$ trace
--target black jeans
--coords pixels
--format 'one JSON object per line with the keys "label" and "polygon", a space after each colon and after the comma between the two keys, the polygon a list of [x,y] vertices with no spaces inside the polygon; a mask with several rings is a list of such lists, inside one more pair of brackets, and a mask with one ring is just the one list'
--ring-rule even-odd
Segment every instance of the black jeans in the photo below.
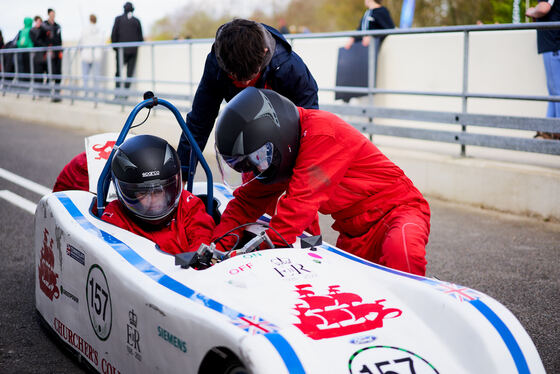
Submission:
{"label": "black jeans", "polygon": [[[123,56],[123,68],[125,64],[126,66],[127,74],[127,78],[131,78],[134,74],[135,67],[137,58],[137,53],[128,53],[130,54],[124,53]],[[116,62],[116,72],[115,77],[119,78],[121,76],[120,71],[120,67],[118,54],[117,53]],[[131,86],[131,82],[125,82],[123,86],[127,89]],[[121,82],[117,80],[116,83],[116,88],[119,88]]]}
{"label": "black jeans", "polygon": [[[18,53],[18,63],[19,73],[22,74],[29,74],[31,71],[30,66],[31,66],[30,62],[30,58],[31,54],[29,52],[25,52],[23,53]],[[30,81],[30,77],[23,77],[18,79],[21,81],[26,82]]]}

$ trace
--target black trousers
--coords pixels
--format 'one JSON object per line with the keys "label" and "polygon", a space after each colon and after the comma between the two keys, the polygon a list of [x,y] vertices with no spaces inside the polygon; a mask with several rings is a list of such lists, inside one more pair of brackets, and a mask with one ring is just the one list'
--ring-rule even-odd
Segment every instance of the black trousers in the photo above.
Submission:
{"label": "black trousers", "polygon": [[[22,53],[18,53],[18,63],[19,73],[28,74],[31,72],[30,66],[31,66],[30,62],[30,58],[31,54],[29,52],[26,52]],[[18,79],[21,81],[27,82],[31,80],[29,79],[31,78],[25,77]]]}
{"label": "black trousers", "polygon": [[[60,75],[62,71],[61,69],[62,65],[62,59],[57,56],[58,57],[55,57],[51,58],[51,69],[52,69],[51,73],[54,75]],[[59,78],[55,78],[53,79],[57,87],[55,87],[55,92],[59,94],[60,90],[58,87],[61,83],[61,79]],[[51,79],[47,79],[47,83],[51,81]],[[56,51],[52,53],[59,53]]]}
{"label": "black trousers", "polygon": [[[135,52],[127,54],[127,53],[123,54],[123,68],[126,64],[126,72],[127,78],[131,78],[134,74],[137,57],[137,53]],[[118,55],[117,53],[116,62],[116,72],[115,77],[121,77],[119,59]],[[131,86],[131,82],[125,82],[123,86],[127,89]],[[117,80],[116,83],[116,88],[119,88],[121,82]]]}
{"label": "black trousers", "polygon": [[35,55],[34,62],[34,74],[37,75],[42,75],[39,77],[35,77],[34,82],[37,84],[43,84],[43,82],[44,78],[43,78],[42,74],[47,73],[47,65],[46,61],[44,61],[43,57],[44,57],[42,53],[39,53]]}

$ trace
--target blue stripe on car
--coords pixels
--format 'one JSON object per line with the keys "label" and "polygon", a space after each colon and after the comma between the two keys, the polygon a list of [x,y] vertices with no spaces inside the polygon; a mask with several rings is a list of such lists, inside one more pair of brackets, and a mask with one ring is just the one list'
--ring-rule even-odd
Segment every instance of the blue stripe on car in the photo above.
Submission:
{"label": "blue stripe on car", "polygon": [[[203,305],[228,317],[234,319],[246,316],[226,306],[215,300],[197,292],[163,273],[163,272],[144,259],[130,247],[110,234],[98,228],[89,221],[86,218],[67,195],[61,192],[54,194],[80,226],[85,230],[98,237],[107,243],[128,262],[137,269],[161,285],[176,293]],[[274,332],[263,334],[271,343],[275,348],[283,360],[287,368],[290,373],[305,373],[301,362],[287,340],[281,334]]]}
{"label": "blue stripe on car", "polygon": [[501,336],[511,353],[519,373],[530,373],[526,360],[518,344],[510,330],[509,330],[505,324],[488,306],[478,299],[469,302],[489,320]]}
{"label": "blue stripe on car", "polygon": [[284,354],[282,357],[286,366],[289,370],[290,374],[304,374],[305,372],[294,350],[285,339],[284,337],[277,333],[268,333],[264,335],[277,349],[280,352],[285,350]]}
{"label": "blue stripe on car", "polygon": [[[491,308],[478,299],[467,301],[476,308],[493,326],[497,331],[506,345],[513,359],[519,373],[529,373],[528,365],[524,356],[518,344],[513,335],[506,325]],[[437,285],[441,283],[435,280],[407,273],[402,272],[373,263],[350,254],[325,244],[320,246],[329,251],[349,259],[360,263],[383,271],[421,281],[433,285]]]}

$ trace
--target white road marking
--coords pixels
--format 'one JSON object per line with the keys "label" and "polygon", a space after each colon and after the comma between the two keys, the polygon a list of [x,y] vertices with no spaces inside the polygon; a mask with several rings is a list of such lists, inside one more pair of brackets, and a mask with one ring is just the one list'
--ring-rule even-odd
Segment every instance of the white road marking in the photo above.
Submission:
{"label": "white road marking", "polygon": [[[0,177],[29,190],[43,196],[52,192],[52,190],[44,186],[6,170],[0,167]],[[4,199],[12,204],[17,206],[30,213],[35,214],[36,207],[35,203],[20,196],[8,190],[0,190],[0,198]]]}
{"label": "white road marking", "polygon": [[0,198],[4,199],[12,204],[17,206],[32,214],[35,214],[36,204],[10,191],[6,190],[0,190]]}
{"label": "white road marking", "polygon": [[52,190],[44,186],[30,180],[22,177],[7,170],[0,168],[0,177],[8,180],[42,196],[43,196],[52,192]]}

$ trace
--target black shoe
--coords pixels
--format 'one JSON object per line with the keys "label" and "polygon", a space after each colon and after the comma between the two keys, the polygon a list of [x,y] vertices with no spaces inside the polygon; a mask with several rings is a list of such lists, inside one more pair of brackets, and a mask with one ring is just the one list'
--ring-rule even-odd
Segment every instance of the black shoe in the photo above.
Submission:
{"label": "black shoe", "polygon": [[62,99],[57,97],[54,98],[53,99],[52,97],[51,102],[56,103],[58,103],[62,101]]}

